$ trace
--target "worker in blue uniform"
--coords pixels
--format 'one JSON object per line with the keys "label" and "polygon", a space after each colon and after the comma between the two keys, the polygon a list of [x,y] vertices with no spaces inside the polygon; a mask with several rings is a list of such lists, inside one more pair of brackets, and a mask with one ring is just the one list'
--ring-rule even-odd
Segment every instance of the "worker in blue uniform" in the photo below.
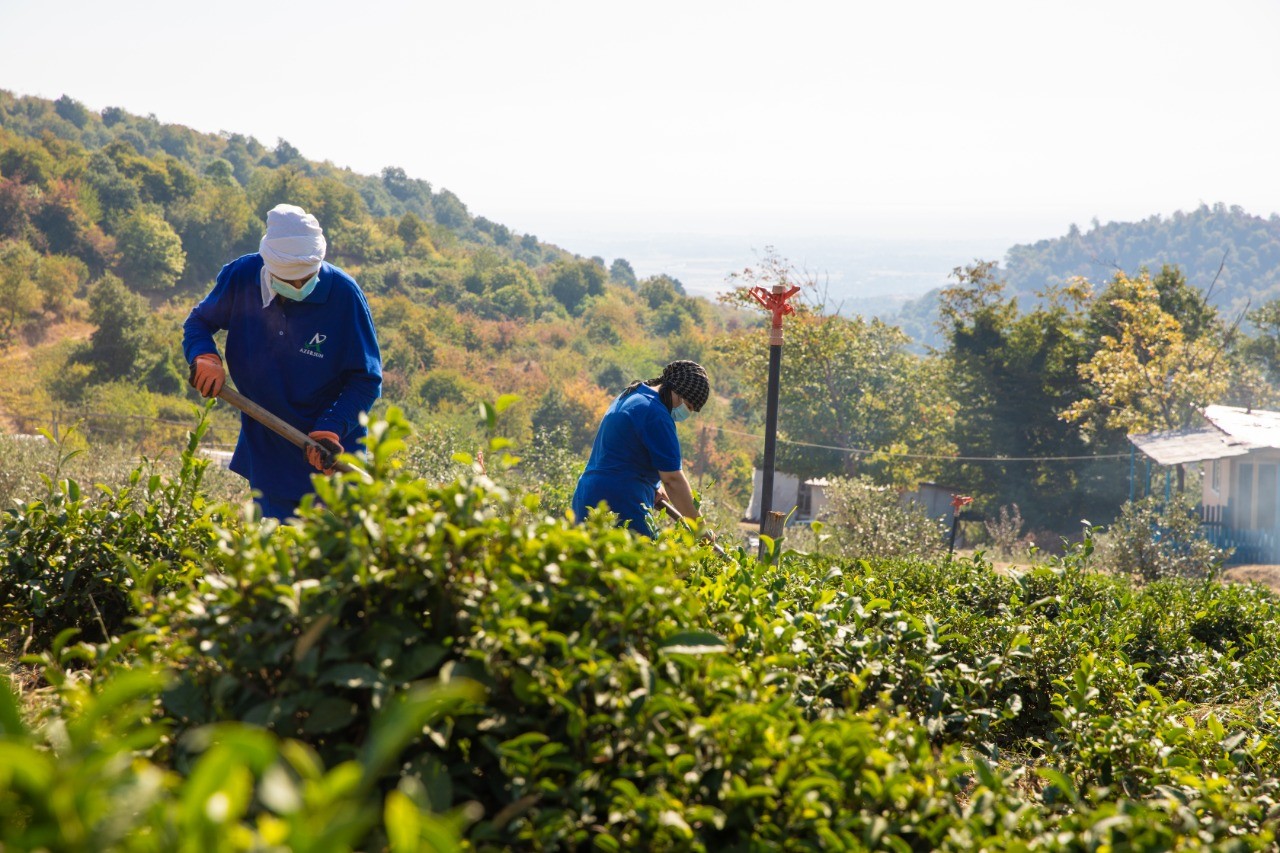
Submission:
{"label": "worker in blue uniform", "polygon": [[681,449],[675,425],[701,409],[710,396],[709,380],[705,369],[695,361],[681,360],[667,364],[659,378],[633,382],[613,401],[600,423],[586,467],[577,484],[571,507],[577,519],[585,519],[588,510],[603,503],[618,516],[618,524],[648,536],[655,535],[648,520],[658,499],[667,500],[681,514],[690,520],[699,517],[690,485],[682,469]]}
{"label": "worker in blue uniform", "polygon": [[[184,324],[183,352],[191,367],[191,384],[205,397],[217,396],[229,373],[240,393],[327,447],[352,448],[365,434],[358,417],[369,410],[381,392],[382,371],[380,352],[368,304],[356,281],[340,269],[324,261],[327,245],[317,218],[294,205],[280,204],[270,210],[258,253],[242,256],[223,267],[211,292],[190,313]],[[266,427],[242,414],[240,435],[229,468],[247,479],[264,517],[288,518],[311,487],[313,470],[325,470],[322,455],[312,447],[305,453]],[[213,336],[219,330],[226,330],[225,368]]]}

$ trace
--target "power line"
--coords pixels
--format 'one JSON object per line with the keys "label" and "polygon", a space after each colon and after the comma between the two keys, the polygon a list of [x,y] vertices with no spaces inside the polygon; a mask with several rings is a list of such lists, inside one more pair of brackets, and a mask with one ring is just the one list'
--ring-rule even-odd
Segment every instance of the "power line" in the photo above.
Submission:
{"label": "power line", "polygon": [[[1065,461],[1086,461],[1130,458],[1130,453],[1105,454],[1082,456],[1003,457],[975,456],[948,456],[925,454],[901,453],[889,453],[893,457],[899,458],[946,461],[989,462],[1042,462]],[[778,438],[779,442],[799,446],[830,450],[861,455],[870,455],[881,452],[866,448],[851,448]],[[725,428],[705,423],[702,427],[725,433],[760,439],[764,439],[763,435]]]}

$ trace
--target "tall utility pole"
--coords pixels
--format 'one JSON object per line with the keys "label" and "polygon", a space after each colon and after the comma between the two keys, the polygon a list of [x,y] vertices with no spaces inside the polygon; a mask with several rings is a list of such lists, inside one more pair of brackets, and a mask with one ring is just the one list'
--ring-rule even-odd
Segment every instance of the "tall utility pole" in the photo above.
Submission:
{"label": "tall utility pole", "polygon": [[[760,517],[760,532],[764,535],[766,522],[772,509],[772,499],[775,468],[779,387],[783,336],[783,317],[795,311],[788,301],[801,289],[797,286],[788,287],[785,282],[774,283],[770,291],[760,286],[753,287],[748,294],[773,315],[769,336],[769,368],[767,392],[764,459],[763,463]],[[763,556],[765,546],[762,539],[760,547]]]}

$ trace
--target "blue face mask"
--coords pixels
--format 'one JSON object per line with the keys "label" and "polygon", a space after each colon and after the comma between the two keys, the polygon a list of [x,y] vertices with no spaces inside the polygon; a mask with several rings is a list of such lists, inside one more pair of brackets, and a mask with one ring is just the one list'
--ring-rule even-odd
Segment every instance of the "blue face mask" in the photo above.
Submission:
{"label": "blue face mask", "polygon": [[271,275],[270,284],[272,291],[285,298],[294,301],[303,301],[314,291],[318,283],[318,273],[316,273],[301,286],[297,288]]}
{"label": "blue face mask", "polygon": [[691,411],[683,402],[671,410],[671,414],[674,421],[677,423],[684,421],[693,413]]}

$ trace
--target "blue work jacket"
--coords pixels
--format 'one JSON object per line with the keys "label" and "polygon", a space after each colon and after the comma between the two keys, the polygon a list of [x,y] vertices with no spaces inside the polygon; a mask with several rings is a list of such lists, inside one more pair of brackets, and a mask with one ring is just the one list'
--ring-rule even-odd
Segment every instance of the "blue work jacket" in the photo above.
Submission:
{"label": "blue work jacket", "polygon": [[[351,451],[366,432],[359,422],[359,413],[368,411],[380,394],[382,375],[380,351],[367,302],[357,283],[339,268],[322,262],[317,287],[304,301],[296,302],[277,296],[264,308],[261,282],[264,260],[256,253],[239,258],[223,267],[212,290],[191,312],[184,324],[183,350],[188,363],[201,354],[218,352],[213,334],[226,329],[224,365],[240,393],[303,432],[326,430],[338,435],[344,448]],[[273,500],[296,502],[311,489],[311,475],[315,473],[302,450],[242,413],[241,429],[230,468],[248,479],[250,486]]]}

